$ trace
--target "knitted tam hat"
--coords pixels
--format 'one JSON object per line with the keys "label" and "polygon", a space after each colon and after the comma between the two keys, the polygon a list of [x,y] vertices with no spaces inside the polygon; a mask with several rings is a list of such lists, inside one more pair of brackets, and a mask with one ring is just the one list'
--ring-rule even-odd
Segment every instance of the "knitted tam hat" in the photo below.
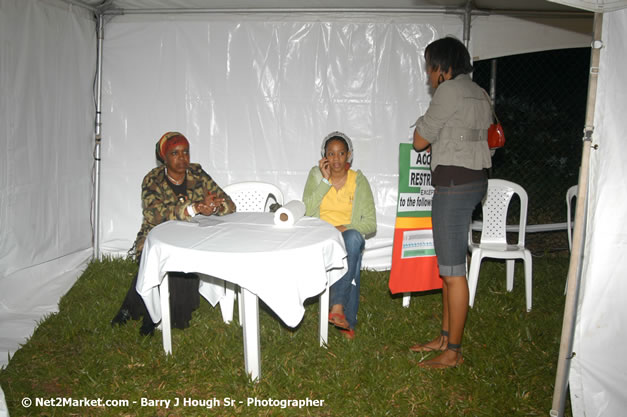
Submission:
{"label": "knitted tam hat", "polygon": [[155,150],[157,159],[162,162],[165,162],[165,156],[170,149],[180,144],[186,144],[189,148],[189,143],[185,136],[178,132],[167,132],[162,136],[156,144],[156,148]]}

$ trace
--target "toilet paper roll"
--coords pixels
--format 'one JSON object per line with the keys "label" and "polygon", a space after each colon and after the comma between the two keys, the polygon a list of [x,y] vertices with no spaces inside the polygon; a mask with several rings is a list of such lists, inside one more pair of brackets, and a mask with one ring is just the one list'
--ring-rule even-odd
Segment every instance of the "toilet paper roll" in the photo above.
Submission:
{"label": "toilet paper roll", "polygon": [[292,227],[298,220],[304,216],[305,212],[305,206],[303,202],[298,200],[292,200],[280,208],[275,212],[274,218],[274,222],[276,226],[283,227]]}

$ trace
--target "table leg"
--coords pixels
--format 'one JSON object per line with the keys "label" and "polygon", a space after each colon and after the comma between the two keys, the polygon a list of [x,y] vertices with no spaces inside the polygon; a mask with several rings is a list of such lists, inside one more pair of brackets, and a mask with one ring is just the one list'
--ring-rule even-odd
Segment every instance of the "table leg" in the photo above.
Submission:
{"label": "table leg", "polygon": [[319,334],[320,346],[325,347],[328,345],[328,325],[329,303],[329,289],[330,288],[326,287],[323,293],[319,296],[320,311]]}
{"label": "table leg", "polygon": [[159,286],[161,310],[162,316],[161,323],[163,344],[164,350],[166,354],[172,354],[171,329],[170,315],[169,294],[169,277],[167,273]]}
{"label": "table leg", "polygon": [[240,288],[240,295],[242,298],[242,307],[243,327],[245,366],[246,371],[251,377],[253,381],[260,379],[260,351],[259,320],[258,297],[244,288]]}

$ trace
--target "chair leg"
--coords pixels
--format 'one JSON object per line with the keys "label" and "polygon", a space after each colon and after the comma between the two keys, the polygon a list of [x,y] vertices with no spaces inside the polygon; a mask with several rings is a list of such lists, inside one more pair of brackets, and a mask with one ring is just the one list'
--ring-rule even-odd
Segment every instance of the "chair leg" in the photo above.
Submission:
{"label": "chair leg", "polygon": [[241,327],[243,324],[243,315],[242,296],[242,292],[241,287],[237,286],[236,289],[236,294],[238,305],[238,311],[239,323]]}
{"label": "chair leg", "polygon": [[525,286],[526,304],[527,312],[531,311],[532,305],[532,258],[531,254],[529,250],[525,250],[524,266],[525,274]]}
{"label": "chair leg", "polygon": [[515,260],[513,259],[509,259],[507,260],[506,261],[506,288],[509,293],[513,290],[514,282]]}
{"label": "chair leg", "polygon": [[232,321],[233,313],[233,309],[236,295],[235,291],[236,291],[235,284],[225,281],[224,284],[225,289],[225,293],[224,298],[219,302],[223,317],[223,321],[228,324]]}
{"label": "chair leg", "polygon": [[403,293],[402,304],[403,307],[408,308],[410,304],[411,298],[411,293],[409,292],[405,292],[407,293]]}
{"label": "chair leg", "polygon": [[469,303],[469,307],[473,307],[476,290],[479,274],[480,266],[482,258],[479,250],[472,252],[469,271],[468,272]]}

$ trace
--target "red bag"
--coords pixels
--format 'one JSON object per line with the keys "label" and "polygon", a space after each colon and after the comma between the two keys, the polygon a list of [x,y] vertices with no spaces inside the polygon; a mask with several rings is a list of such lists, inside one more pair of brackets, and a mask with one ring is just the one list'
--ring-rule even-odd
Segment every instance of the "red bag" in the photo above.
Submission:
{"label": "red bag", "polygon": [[488,99],[490,103],[494,119],[497,122],[491,124],[488,130],[488,144],[490,149],[497,149],[503,147],[505,144],[505,140],[504,131],[502,126],[496,114],[488,93],[484,89],[484,93]]}
{"label": "red bag", "polygon": [[488,144],[490,149],[495,149],[503,147],[505,144],[505,139],[504,132],[502,127],[497,118],[497,123],[491,124],[488,130]]}

